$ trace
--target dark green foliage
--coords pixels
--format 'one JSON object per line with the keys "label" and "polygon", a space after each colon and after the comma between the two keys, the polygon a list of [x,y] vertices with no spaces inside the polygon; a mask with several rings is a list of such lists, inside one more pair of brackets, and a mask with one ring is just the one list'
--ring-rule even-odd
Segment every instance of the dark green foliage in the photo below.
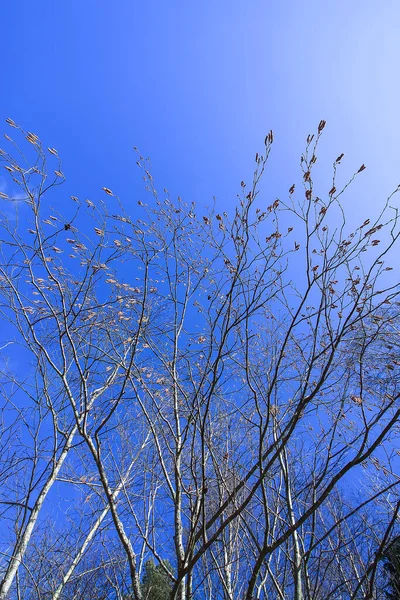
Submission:
{"label": "dark green foliage", "polygon": [[389,548],[385,553],[384,558],[384,568],[388,575],[389,581],[388,589],[386,593],[388,600],[400,600],[400,537],[397,537],[391,544]]}
{"label": "dark green foliage", "polygon": [[[155,565],[153,561],[150,560],[146,562],[142,582],[142,588],[143,600],[169,600],[171,591],[171,580],[162,564]],[[172,569],[168,561],[164,561],[164,566],[172,573]]]}

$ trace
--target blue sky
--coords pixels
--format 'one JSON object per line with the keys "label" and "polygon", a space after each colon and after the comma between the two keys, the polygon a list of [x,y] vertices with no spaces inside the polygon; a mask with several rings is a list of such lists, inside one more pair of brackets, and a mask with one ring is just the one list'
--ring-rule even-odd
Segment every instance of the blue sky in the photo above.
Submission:
{"label": "blue sky", "polygon": [[[0,3],[1,60],[0,131],[9,131],[4,121],[8,116],[42,138],[44,145],[58,148],[68,183],[56,193],[60,203],[71,194],[93,200],[104,196],[103,185],[120,195],[132,215],[144,194],[133,146],[151,159],[157,187],[205,206],[216,196],[220,212],[233,205],[242,180],[250,180],[256,151],[262,152],[265,134],[273,128],[276,140],[265,184],[265,206],[286,192],[300,174],[299,160],[307,134],[315,129],[322,118],[328,122],[320,149],[320,178],[325,193],[331,188],[331,163],[343,151],[342,182],[364,162],[367,167],[347,196],[349,215],[359,223],[375,214],[386,197],[400,182],[400,116],[399,112],[400,0],[200,0],[39,0],[10,0]],[[7,185],[0,172],[0,191]]]}
{"label": "blue sky", "polygon": [[234,202],[241,179],[250,179],[255,151],[260,151],[265,134],[273,128],[276,142],[266,193],[274,198],[284,192],[298,173],[298,160],[307,133],[315,128],[322,117],[328,122],[321,151],[321,165],[329,190],[330,164],[339,153],[346,152],[343,171],[348,174],[364,162],[368,167],[351,196],[351,211],[379,204],[400,181],[399,148],[400,135],[398,66],[400,57],[400,6],[397,0],[347,0],[298,2],[294,0],[219,0],[187,1],[82,0],[29,2],[25,0],[1,3],[2,38],[0,120],[9,116],[59,150],[68,180],[66,192],[95,199],[105,184],[134,206],[142,191],[139,174],[135,167],[134,145],[151,158],[157,185],[185,198],[207,205],[214,194],[224,209]]}

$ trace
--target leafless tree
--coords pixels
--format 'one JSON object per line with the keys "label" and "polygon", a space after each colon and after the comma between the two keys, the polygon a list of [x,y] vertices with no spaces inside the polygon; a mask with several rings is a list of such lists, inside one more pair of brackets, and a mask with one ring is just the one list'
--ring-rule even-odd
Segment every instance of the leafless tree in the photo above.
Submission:
{"label": "leafless tree", "polygon": [[[70,598],[83,591],[71,591],[73,582],[83,582],[93,546],[106,538],[115,550],[95,571],[104,597],[123,597],[127,573],[131,597],[142,600],[141,573],[146,558],[155,559],[171,584],[171,598],[182,600],[201,597],[229,600],[260,598],[380,598],[378,555],[397,526],[396,446],[399,430],[399,287],[388,262],[399,235],[397,210],[391,206],[393,193],[376,219],[362,219],[354,227],[347,223],[342,198],[365,167],[361,166],[350,180],[340,185],[337,171],[344,155],[335,159],[331,184],[318,191],[314,183],[316,152],[326,122],[321,121],[315,136],[310,135],[301,162],[301,183],[290,187],[287,199],[263,200],[260,192],[273,141],[272,131],[266,137],[263,155],[257,155],[252,185],[243,184],[233,214],[201,209],[157,192],[147,161],[138,155],[150,201],[139,203],[140,217],[132,216],[107,186],[101,200],[64,199],[62,165],[55,148],[44,149],[38,137],[9,120],[9,125],[29,142],[26,153],[7,135],[10,151],[1,151],[0,159],[11,177],[10,193],[2,192],[0,287],[2,328],[2,440],[0,448],[4,537],[0,599],[18,596],[19,578],[30,579],[32,597]],[[36,569],[49,546],[40,532],[56,489],[73,504],[85,495],[85,527],[71,527],[71,537],[59,545],[63,558],[46,583]],[[378,470],[385,480],[378,485],[362,486],[362,476]],[[58,526],[52,544],[62,539]]]}

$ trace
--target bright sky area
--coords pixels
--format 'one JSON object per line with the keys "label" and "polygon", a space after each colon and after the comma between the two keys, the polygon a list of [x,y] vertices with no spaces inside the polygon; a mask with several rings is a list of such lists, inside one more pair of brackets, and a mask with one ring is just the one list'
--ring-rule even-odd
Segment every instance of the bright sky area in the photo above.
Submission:
{"label": "bright sky area", "polygon": [[[363,163],[367,166],[346,198],[350,213],[359,222],[378,213],[378,207],[400,182],[399,66],[400,62],[400,0],[200,0],[40,0],[8,0],[0,4],[1,41],[3,50],[1,57],[0,131],[11,133],[4,121],[8,116],[40,136],[46,146],[55,146],[62,157],[68,184],[57,193],[60,200],[70,194],[96,201],[105,185],[119,194],[133,215],[143,192],[133,146],[151,159],[157,187],[205,206],[216,196],[219,211],[232,207],[242,179],[250,180],[256,151],[262,152],[265,134],[273,128],[276,142],[265,188],[265,207],[276,197],[284,194],[300,174],[299,160],[308,132],[315,131],[321,118],[327,121],[320,152],[325,194],[331,187],[331,164],[343,151],[342,181]],[[0,187],[6,183],[0,172]]]}
{"label": "bright sky area", "polygon": [[[68,180],[65,192],[94,199],[101,194],[101,186],[108,186],[134,207],[142,194],[133,146],[151,159],[157,186],[205,205],[216,195],[220,208],[226,209],[239,191],[241,179],[251,179],[255,151],[262,151],[264,135],[273,128],[276,142],[267,191],[273,198],[285,192],[299,173],[298,164],[306,135],[315,129],[321,118],[328,122],[320,152],[322,163],[330,166],[338,154],[346,152],[342,173],[351,173],[364,163],[368,166],[348,199],[354,213],[366,203],[366,215],[400,183],[399,160],[400,121],[399,116],[400,0],[310,0],[306,3],[293,0],[201,0],[145,0],[82,0],[30,2],[17,0],[0,5],[2,40],[0,118],[10,117],[41,137],[45,145],[55,146],[64,160],[63,168]],[[330,169],[326,171],[326,192],[330,189]]]}

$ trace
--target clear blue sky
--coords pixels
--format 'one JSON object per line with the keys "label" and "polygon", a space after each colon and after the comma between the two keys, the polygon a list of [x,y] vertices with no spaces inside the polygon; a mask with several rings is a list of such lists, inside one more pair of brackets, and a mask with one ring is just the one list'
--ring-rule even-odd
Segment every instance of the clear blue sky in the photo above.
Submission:
{"label": "clear blue sky", "polygon": [[[8,130],[4,121],[8,116],[41,137],[46,146],[55,146],[63,159],[67,182],[64,194],[96,199],[105,185],[121,196],[133,212],[143,194],[133,146],[151,158],[156,184],[187,200],[207,205],[215,194],[221,211],[233,204],[242,179],[250,179],[256,151],[261,151],[265,134],[273,128],[276,142],[265,191],[267,204],[287,190],[299,174],[299,157],[307,134],[316,128],[321,118],[328,121],[320,151],[323,179],[326,175],[326,193],[331,187],[330,166],[337,155],[344,151],[343,173],[350,174],[364,162],[367,166],[348,197],[351,214],[363,219],[372,215],[384,199],[400,182],[400,0],[134,0],[3,0],[0,5],[1,65],[0,132]],[[0,172],[0,186],[5,185]]]}
{"label": "clear blue sky", "polygon": [[399,110],[400,4],[398,0],[310,0],[306,3],[295,0],[169,0],[112,0],[44,0],[37,2],[17,0],[1,3],[0,16],[2,38],[0,120],[10,116],[28,130],[36,132],[47,145],[56,146],[64,160],[64,171],[68,178],[68,193],[95,199],[105,184],[133,204],[141,194],[132,145],[151,158],[158,188],[167,187],[173,193],[206,205],[215,194],[224,207],[234,200],[241,179],[250,178],[255,150],[261,150],[265,133],[272,127],[277,138],[268,194],[279,195],[293,182],[305,136],[324,118],[328,123],[321,153],[328,165],[342,151],[346,153],[345,171],[350,172],[364,162],[368,168],[355,189],[352,208],[381,201],[400,181],[400,121]]}

